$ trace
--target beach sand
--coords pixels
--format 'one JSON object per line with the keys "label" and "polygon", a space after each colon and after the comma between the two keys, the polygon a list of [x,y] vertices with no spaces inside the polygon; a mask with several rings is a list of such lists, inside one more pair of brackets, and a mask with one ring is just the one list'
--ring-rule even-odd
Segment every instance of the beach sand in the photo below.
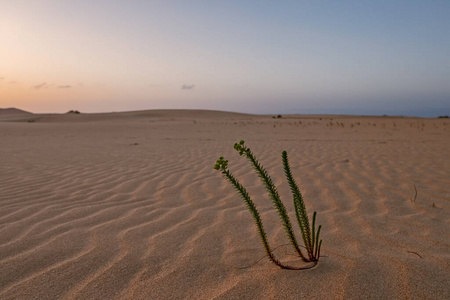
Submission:
{"label": "beach sand", "polygon": [[[0,116],[0,188],[0,299],[450,299],[450,120],[397,117],[380,117],[287,115],[282,118],[210,111],[180,110],[157,110],[126,113]],[[280,269],[267,259],[253,220],[245,205],[233,188],[213,166],[219,155],[229,160],[229,169],[247,188],[260,212],[271,244],[280,260],[296,265],[303,265],[291,249],[272,204],[248,162],[233,149],[233,144],[243,138],[272,177],[290,214],[292,223],[296,224],[291,195],[281,164],[281,152],[287,149],[293,174],[303,194],[308,212],[317,211],[323,242],[320,263],[311,270],[293,271]],[[300,242],[299,229],[293,226]]]}

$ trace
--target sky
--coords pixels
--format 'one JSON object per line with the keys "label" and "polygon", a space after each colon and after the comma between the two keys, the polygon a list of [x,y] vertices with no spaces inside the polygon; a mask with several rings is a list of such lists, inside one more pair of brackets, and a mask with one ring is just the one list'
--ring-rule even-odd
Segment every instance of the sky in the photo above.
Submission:
{"label": "sky", "polygon": [[450,0],[331,1],[205,0],[164,1],[125,0],[0,0],[0,108],[15,107],[37,113],[62,113],[72,109],[87,112],[102,112],[156,109],[210,109],[261,114],[327,114],[404,115],[430,117],[450,114]]}

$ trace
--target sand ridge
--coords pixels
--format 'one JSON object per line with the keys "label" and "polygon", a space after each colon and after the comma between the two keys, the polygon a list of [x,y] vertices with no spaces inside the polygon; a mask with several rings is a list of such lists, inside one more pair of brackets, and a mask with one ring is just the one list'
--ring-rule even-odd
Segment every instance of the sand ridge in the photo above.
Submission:
{"label": "sand ridge", "polygon": [[[326,116],[287,115],[280,118],[209,111],[182,110],[165,110],[104,114],[37,115],[34,122],[28,122],[29,115],[17,122],[0,122],[0,299],[234,299],[445,299],[450,297],[449,209],[450,205],[450,120],[388,117]],[[231,148],[238,139],[244,139],[273,178],[289,211],[293,212],[290,193],[281,167],[281,150],[287,150],[294,175],[304,196],[308,212],[318,211],[318,223],[322,224],[323,256],[316,268],[306,271],[282,271],[264,258],[264,251],[250,214],[231,186],[211,167],[221,154],[228,158],[230,170],[246,185],[259,209],[272,245],[282,245],[287,242],[276,213],[249,164]],[[288,247],[280,246],[275,252],[280,259],[294,263],[298,261]]]}

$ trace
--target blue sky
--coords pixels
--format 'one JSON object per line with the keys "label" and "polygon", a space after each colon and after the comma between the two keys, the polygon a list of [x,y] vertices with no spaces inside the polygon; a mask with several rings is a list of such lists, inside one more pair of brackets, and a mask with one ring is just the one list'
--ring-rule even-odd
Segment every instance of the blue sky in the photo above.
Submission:
{"label": "blue sky", "polygon": [[17,107],[35,112],[64,112],[71,109],[90,112],[169,108],[188,108],[215,109],[255,113],[303,113],[382,114],[436,116],[450,113],[450,1],[136,1],[89,1],[45,0],[39,1],[0,1],[0,34],[3,40],[0,50],[0,107]]}

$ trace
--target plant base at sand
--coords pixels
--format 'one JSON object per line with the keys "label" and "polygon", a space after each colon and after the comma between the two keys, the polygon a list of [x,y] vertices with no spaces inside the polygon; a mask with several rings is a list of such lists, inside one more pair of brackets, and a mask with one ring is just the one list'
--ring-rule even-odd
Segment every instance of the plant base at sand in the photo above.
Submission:
{"label": "plant base at sand", "polygon": [[245,203],[253,217],[263,244],[267,255],[271,261],[280,267],[286,269],[298,270],[311,268],[317,265],[320,255],[322,240],[319,241],[321,226],[318,227],[316,232],[315,228],[316,212],[313,213],[312,224],[311,227],[302,196],[296,183],[292,175],[286,151],[282,151],[282,159],[284,171],[292,193],[297,221],[300,229],[304,246],[306,250],[306,255],[302,252],[293,231],[292,225],[286,209],[272,180],[266,171],[258,161],[249,148],[245,146],[245,142],[242,140],[234,145],[235,150],[242,156],[247,158],[258,175],[264,186],[277,211],[288,238],[295,251],[303,261],[313,263],[304,267],[295,267],[283,264],[275,257],[268,242],[266,234],[260,215],[248,193],[241,183],[236,179],[228,169],[228,161],[221,157],[216,161],[214,168],[222,172],[224,176],[235,188]]}

